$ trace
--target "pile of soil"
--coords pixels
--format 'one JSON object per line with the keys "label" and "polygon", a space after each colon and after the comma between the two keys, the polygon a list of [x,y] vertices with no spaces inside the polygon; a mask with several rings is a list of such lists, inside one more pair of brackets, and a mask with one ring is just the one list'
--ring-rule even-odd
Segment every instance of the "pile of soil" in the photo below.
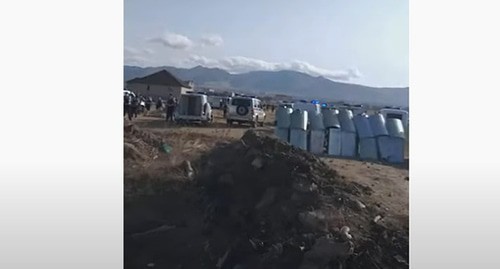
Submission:
{"label": "pile of soil", "polygon": [[151,160],[157,157],[159,152],[159,149],[163,143],[163,140],[159,137],[155,135],[150,132],[144,131],[138,128],[134,125],[130,124],[124,126],[124,158],[125,162],[142,162]]}
{"label": "pile of soil", "polygon": [[[361,203],[363,197],[371,195],[371,188],[340,180],[336,172],[310,153],[291,146],[261,132],[250,130],[237,142],[219,146],[192,164],[196,175],[192,181],[186,181],[184,186],[175,190],[175,201],[166,202],[170,196],[164,194],[154,199],[163,203],[160,207],[156,202],[144,203],[125,211],[126,251],[126,267],[144,266],[151,260],[150,266],[158,265],[176,268],[322,268],[408,268],[408,229],[392,221],[385,221],[384,212],[375,205]],[[145,207],[153,207],[157,207],[156,219],[163,218],[164,222],[155,224],[141,225],[137,219],[132,211],[143,212]],[[156,235],[149,239],[134,239],[133,235],[156,226],[163,227],[154,229]]]}
{"label": "pile of soil", "polygon": [[158,193],[160,189],[163,194],[165,187],[178,183],[172,181],[185,181],[190,178],[185,173],[189,160],[197,159],[203,154],[212,149],[217,145],[224,142],[218,138],[203,134],[195,134],[187,132],[178,131],[168,132],[153,132],[147,129],[143,129],[134,124],[127,124],[124,128],[124,170],[125,174],[124,181],[125,200],[131,197]]}

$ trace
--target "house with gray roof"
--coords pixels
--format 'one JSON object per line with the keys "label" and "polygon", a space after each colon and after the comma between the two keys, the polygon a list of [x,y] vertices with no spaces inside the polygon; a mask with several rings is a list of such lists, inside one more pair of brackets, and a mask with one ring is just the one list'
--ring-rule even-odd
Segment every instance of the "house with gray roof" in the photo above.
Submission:
{"label": "house with gray roof", "polygon": [[193,91],[194,86],[192,81],[184,81],[176,77],[165,69],[160,71],[144,77],[136,78],[126,81],[127,89],[132,91],[138,94],[146,96],[151,96],[155,98],[160,97],[164,99],[168,98],[169,94],[171,94],[177,98],[179,98],[181,94],[185,93],[189,91]]}

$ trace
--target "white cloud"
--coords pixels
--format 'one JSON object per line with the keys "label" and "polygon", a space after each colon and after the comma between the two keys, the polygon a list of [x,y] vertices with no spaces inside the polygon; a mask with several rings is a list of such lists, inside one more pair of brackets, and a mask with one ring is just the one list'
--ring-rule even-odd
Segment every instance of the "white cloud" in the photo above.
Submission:
{"label": "white cloud", "polygon": [[151,42],[155,43],[159,43],[165,46],[170,48],[184,50],[189,48],[193,46],[193,42],[187,37],[183,35],[174,33],[168,33],[163,36],[150,39],[148,40]]}
{"label": "white cloud", "polygon": [[144,57],[140,56],[128,56],[126,55],[124,59],[125,66],[126,65],[145,66],[149,64],[150,62],[150,60]]}
{"label": "white cloud", "polygon": [[184,62],[189,65],[195,64],[193,65],[201,65],[207,67],[220,67],[218,61],[213,59],[208,58],[203,56],[193,55],[192,55]]}
{"label": "white cloud", "polygon": [[222,46],[224,42],[221,36],[214,34],[208,34],[201,37],[200,42],[202,46]]}
{"label": "white cloud", "polygon": [[249,58],[241,56],[237,56],[233,57],[228,57],[221,60],[220,61],[224,68],[234,72],[246,72],[258,70],[265,70],[270,71],[279,70],[278,64],[272,63],[257,59]]}
{"label": "white cloud", "polygon": [[194,65],[202,65],[208,67],[215,67],[227,70],[228,72],[241,73],[260,70],[269,71],[290,70],[305,73],[312,76],[322,76],[326,78],[334,80],[349,81],[349,80],[361,77],[360,72],[356,69],[335,70],[331,70],[317,67],[307,62],[297,60],[285,63],[275,63],[262,60],[240,56],[228,57],[218,60],[196,55],[191,55],[185,64]]}
{"label": "white cloud", "polygon": [[313,76],[321,76],[332,79],[337,80],[343,80],[347,81],[354,78],[358,78],[362,75],[360,73],[357,69],[335,70],[330,70],[317,67],[310,64],[302,61],[297,60],[285,65],[285,69],[288,69],[300,72],[306,73]]}
{"label": "white cloud", "polygon": [[124,60],[125,64],[130,65],[134,65],[143,66],[149,63],[150,63],[150,61],[147,56],[154,54],[154,53],[155,52],[150,49],[142,49],[140,50],[135,48],[129,47],[125,47],[124,50]]}
{"label": "white cloud", "polygon": [[125,55],[135,55],[139,54],[139,50],[138,50],[134,48],[129,47],[125,47],[124,50]]}

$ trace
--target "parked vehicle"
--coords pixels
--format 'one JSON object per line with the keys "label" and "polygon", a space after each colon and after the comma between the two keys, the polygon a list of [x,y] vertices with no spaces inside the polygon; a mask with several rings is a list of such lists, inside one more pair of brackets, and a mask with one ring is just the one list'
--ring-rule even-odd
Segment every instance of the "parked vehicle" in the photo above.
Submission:
{"label": "parked vehicle", "polygon": [[232,125],[235,121],[239,124],[244,123],[250,123],[254,128],[258,124],[263,127],[266,115],[261,100],[253,97],[245,97],[239,96],[237,97],[232,97],[230,102],[228,106],[227,121],[228,125]]}
{"label": "parked vehicle", "polygon": [[178,104],[177,108],[174,115],[176,122],[196,122],[209,123],[213,121],[212,109],[208,101],[207,95],[198,93],[186,93],[181,95]]}
{"label": "parked vehicle", "polygon": [[124,95],[130,95],[134,97],[135,97],[135,93],[131,92],[133,91],[128,90],[124,90]]}

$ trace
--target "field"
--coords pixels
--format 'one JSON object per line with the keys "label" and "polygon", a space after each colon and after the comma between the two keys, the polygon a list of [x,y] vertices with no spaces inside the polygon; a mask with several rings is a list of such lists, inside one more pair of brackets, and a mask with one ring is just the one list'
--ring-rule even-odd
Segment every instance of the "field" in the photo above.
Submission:
{"label": "field", "polygon": [[[342,268],[408,268],[408,189],[409,185],[408,164],[397,166],[324,156],[317,158],[269,138],[273,131],[274,114],[269,111],[264,127],[233,126],[229,128],[222,117],[220,111],[216,110],[214,123],[208,126],[196,125],[182,126],[166,123],[158,111],[125,122],[125,264],[126,268]],[[342,226],[349,226],[352,239],[347,240],[343,234]],[[303,184],[309,185],[306,197],[296,189]],[[329,243],[321,248],[321,241]],[[285,225],[280,219],[288,219]],[[251,128],[255,132],[247,133]]]}

